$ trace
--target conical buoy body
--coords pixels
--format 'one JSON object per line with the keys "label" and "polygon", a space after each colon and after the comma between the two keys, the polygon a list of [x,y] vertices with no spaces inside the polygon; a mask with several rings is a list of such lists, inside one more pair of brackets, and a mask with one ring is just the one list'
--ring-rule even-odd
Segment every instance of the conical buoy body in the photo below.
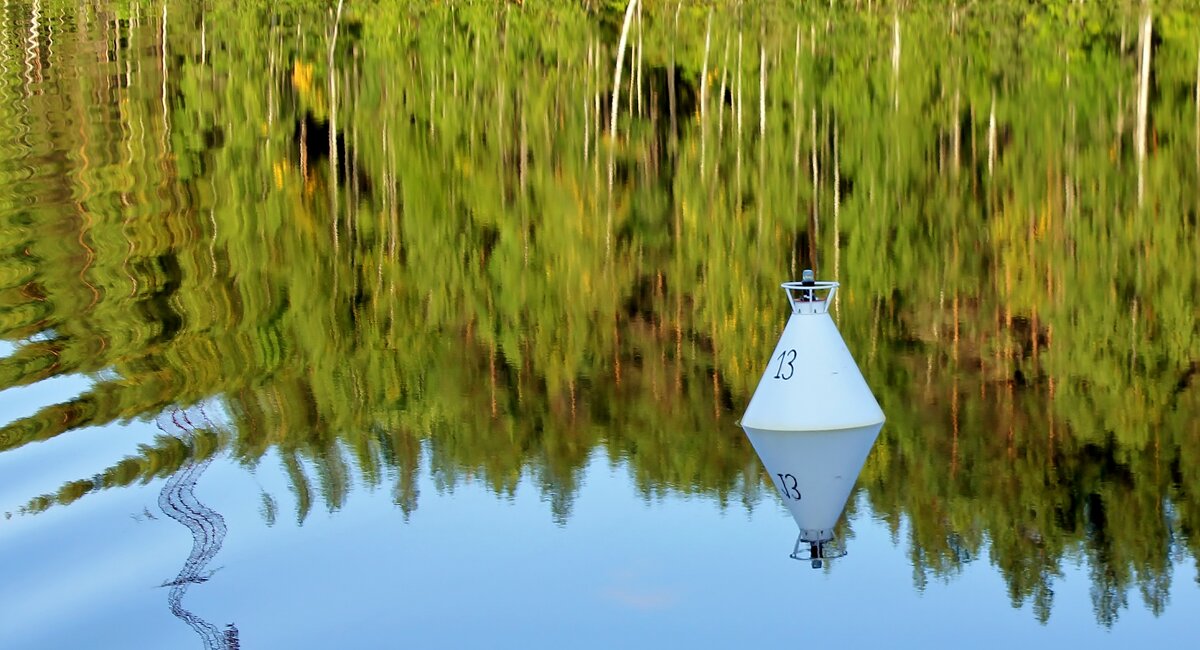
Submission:
{"label": "conical buoy body", "polygon": [[801,530],[801,539],[814,542],[828,540],[884,421],[884,415],[827,311],[837,283],[785,283],[793,312],[740,423]]}

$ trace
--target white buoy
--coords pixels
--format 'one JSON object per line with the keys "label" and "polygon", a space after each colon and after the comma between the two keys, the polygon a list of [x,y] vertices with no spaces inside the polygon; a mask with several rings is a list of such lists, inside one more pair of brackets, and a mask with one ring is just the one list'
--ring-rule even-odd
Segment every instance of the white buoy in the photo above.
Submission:
{"label": "white buoy", "polygon": [[839,285],[835,282],[815,282],[811,270],[804,270],[803,281],[782,283],[793,311],[740,423],[801,531],[792,558],[811,559],[816,569],[822,560],[846,554],[831,542],[835,525],[885,419],[882,410],[867,385],[827,310]]}

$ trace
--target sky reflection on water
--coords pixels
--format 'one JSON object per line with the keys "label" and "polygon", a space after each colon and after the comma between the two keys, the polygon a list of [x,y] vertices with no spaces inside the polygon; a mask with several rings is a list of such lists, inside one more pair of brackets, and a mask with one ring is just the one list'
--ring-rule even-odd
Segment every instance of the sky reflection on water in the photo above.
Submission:
{"label": "sky reflection on water", "polygon": [[[558,525],[530,482],[522,481],[514,498],[500,498],[475,481],[440,491],[429,471],[421,471],[421,507],[405,521],[385,490],[357,491],[339,512],[314,513],[302,527],[285,515],[268,528],[253,493],[275,493],[287,510],[287,478],[270,455],[251,473],[224,458],[214,461],[197,487],[197,495],[225,517],[229,531],[210,580],[188,591],[186,606],[214,623],[237,620],[242,647],[328,647],[352,638],[359,647],[410,645],[418,647],[641,647],[655,639],[668,646],[727,647],[754,642],[854,647],[877,643],[899,648],[970,643],[983,647],[1070,642],[1105,648],[1177,643],[1200,599],[1194,586],[1178,581],[1169,609],[1159,618],[1136,606],[1127,610],[1112,630],[1096,627],[1089,603],[1087,570],[1069,563],[1056,586],[1056,607],[1047,625],[1037,625],[1029,609],[1009,607],[1004,584],[983,557],[964,565],[959,574],[914,592],[904,530],[895,540],[862,502],[850,523],[849,554],[820,572],[787,557],[796,527],[781,505],[770,498],[749,511],[739,505],[723,509],[707,498],[644,499],[631,490],[628,472],[597,453],[586,467],[587,480],[568,525]],[[143,486],[98,494],[87,507],[8,522],[0,536],[0,555],[29,559],[12,565],[0,603],[8,614],[0,628],[9,648],[71,647],[85,637],[93,647],[197,647],[195,637],[170,614],[163,582],[174,575],[190,544],[184,529],[154,511],[160,481]]]}

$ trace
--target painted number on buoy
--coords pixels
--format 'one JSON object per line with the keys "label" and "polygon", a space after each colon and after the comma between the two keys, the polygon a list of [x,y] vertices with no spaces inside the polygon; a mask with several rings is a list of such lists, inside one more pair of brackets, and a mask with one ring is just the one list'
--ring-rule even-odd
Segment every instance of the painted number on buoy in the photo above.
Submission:
{"label": "painted number on buoy", "polygon": [[776,473],[781,482],[782,493],[786,499],[801,500],[801,494],[798,488],[798,482],[795,476],[789,473]]}
{"label": "painted number on buoy", "polygon": [[779,361],[777,372],[773,379],[789,380],[794,374],[795,369],[793,363],[796,358],[797,354],[795,349],[784,350],[778,357]]}

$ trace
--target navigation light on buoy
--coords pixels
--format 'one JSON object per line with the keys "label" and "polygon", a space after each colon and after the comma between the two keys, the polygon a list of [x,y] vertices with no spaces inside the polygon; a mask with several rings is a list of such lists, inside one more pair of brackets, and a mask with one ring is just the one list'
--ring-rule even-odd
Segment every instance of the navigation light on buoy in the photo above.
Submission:
{"label": "navigation light on buoy", "polygon": [[820,567],[821,561],[846,554],[833,540],[833,530],[868,454],[884,422],[885,417],[827,311],[839,286],[837,282],[815,281],[812,270],[804,270],[801,281],[782,283],[793,311],[740,423],[801,531],[792,558],[811,560],[815,569]]}

